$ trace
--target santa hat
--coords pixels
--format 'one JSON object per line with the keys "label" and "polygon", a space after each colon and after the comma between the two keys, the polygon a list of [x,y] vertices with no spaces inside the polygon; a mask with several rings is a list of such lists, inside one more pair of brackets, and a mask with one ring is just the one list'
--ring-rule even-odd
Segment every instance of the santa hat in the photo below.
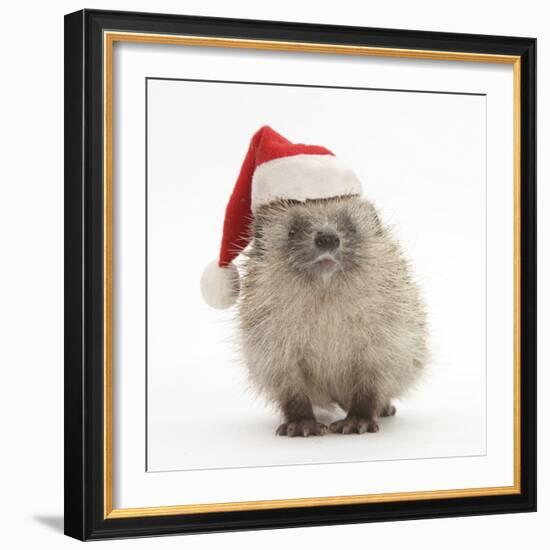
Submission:
{"label": "santa hat", "polygon": [[361,185],[354,173],[337,159],[332,152],[321,146],[292,143],[268,126],[263,126],[254,134],[226,209],[221,246],[219,257],[205,269],[201,282],[202,295],[208,305],[223,310],[236,302],[240,288],[239,273],[233,261],[251,240],[250,227],[254,212],[263,205],[282,199],[302,201],[361,194]]}

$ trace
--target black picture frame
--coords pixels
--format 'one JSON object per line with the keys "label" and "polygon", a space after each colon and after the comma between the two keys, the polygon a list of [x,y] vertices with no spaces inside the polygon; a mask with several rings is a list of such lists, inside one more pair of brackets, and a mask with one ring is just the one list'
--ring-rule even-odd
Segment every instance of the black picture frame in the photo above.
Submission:
{"label": "black picture frame", "polygon": [[[145,13],[82,10],[65,16],[65,359],[65,534],[81,540],[303,526],[536,511],[536,341],[537,337],[536,266],[536,39],[524,38],[245,20]],[[103,165],[103,34],[105,30],[147,33],[269,40],[452,52],[511,55],[520,57],[521,71],[520,245],[521,343],[520,412],[521,434],[521,490],[518,494],[306,507],[127,518],[104,518],[104,382],[103,378],[104,320],[104,250]]]}

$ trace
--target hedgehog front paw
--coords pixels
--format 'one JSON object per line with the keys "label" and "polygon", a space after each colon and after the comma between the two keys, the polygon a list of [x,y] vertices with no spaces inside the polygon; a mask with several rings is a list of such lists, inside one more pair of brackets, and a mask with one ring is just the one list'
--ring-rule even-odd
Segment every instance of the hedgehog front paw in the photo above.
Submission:
{"label": "hedgehog front paw", "polygon": [[328,431],[327,426],[318,422],[314,419],[307,419],[305,420],[292,421],[290,422],[281,424],[276,430],[276,434],[281,436],[296,437],[307,437],[311,435],[325,435]]}
{"label": "hedgehog front paw", "polygon": [[349,434],[362,434],[366,432],[374,433],[379,431],[379,427],[376,421],[370,418],[355,416],[348,416],[348,417],[330,424],[330,431],[334,433]]}
{"label": "hedgehog front paw", "polygon": [[387,417],[394,416],[396,413],[396,408],[395,406],[391,404],[387,404],[382,410],[380,413],[381,418],[382,417]]}

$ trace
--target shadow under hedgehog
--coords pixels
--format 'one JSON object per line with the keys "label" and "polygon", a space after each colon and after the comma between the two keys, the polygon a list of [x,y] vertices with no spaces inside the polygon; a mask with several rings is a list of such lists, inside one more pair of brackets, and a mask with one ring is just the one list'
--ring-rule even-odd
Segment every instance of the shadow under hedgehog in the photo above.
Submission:
{"label": "shadow under hedgehog", "polygon": [[[226,210],[219,259],[207,267],[201,281],[202,294],[208,304],[219,309],[238,304],[242,350],[253,386],[280,408],[285,419],[275,433],[292,437],[324,434],[328,431],[346,434],[378,431],[377,417],[395,415],[393,400],[402,396],[420,378],[428,359],[426,313],[417,287],[411,278],[408,264],[398,244],[381,221],[372,203],[361,197],[361,185],[356,175],[325,147],[290,142],[267,125],[254,134]],[[328,427],[316,420],[312,406],[331,409],[336,403],[348,414]],[[245,256],[240,275],[233,261],[240,253]]]}

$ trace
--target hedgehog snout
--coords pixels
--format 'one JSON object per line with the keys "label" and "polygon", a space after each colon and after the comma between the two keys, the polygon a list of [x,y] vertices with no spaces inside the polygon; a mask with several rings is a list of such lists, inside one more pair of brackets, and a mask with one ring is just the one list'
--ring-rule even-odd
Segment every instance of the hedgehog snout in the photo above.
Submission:
{"label": "hedgehog snout", "polygon": [[325,251],[332,251],[337,249],[340,245],[340,240],[338,236],[335,232],[328,230],[322,230],[324,231],[319,231],[315,234],[314,241],[315,246],[320,250]]}

